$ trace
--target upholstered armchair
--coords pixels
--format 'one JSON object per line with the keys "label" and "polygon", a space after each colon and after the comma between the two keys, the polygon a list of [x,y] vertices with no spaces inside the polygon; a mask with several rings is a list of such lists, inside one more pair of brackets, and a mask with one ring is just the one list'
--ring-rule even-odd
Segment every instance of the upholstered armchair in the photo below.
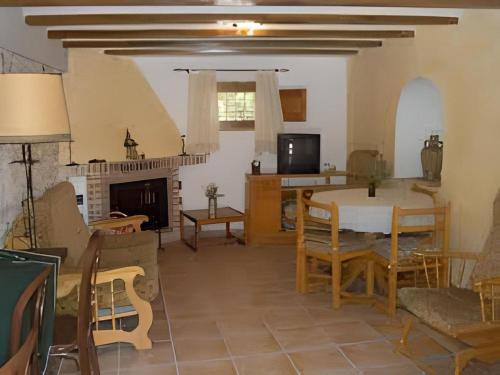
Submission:
{"label": "upholstered armchair", "polygon": [[[137,303],[141,305],[139,309],[146,312],[147,327],[142,324],[141,328],[147,333],[152,319],[150,306],[145,308],[141,302],[151,302],[159,292],[156,236],[151,232],[134,232],[121,234],[110,233],[104,237],[100,261],[100,270],[97,280],[97,304],[95,317],[96,321],[112,320],[112,330],[116,330],[115,319],[138,314]],[[81,269],[81,259],[91,234],[78,209],[73,185],[68,182],[62,182],[46,191],[35,203],[37,240],[39,247],[44,248],[64,247],[68,250],[66,258],[61,268],[61,275],[58,287],[57,315],[76,315],[78,310],[78,300],[77,295],[78,283],[74,280],[79,280],[78,275]],[[22,238],[25,231],[22,217],[19,217],[14,224],[5,244],[7,248],[27,248]],[[138,348],[145,348],[152,345],[149,339],[141,339],[139,343],[134,342],[115,334],[106,334],[107,339],[99,339],[101,334],[94,332],[97,345],[117,341],[130,341]]]}

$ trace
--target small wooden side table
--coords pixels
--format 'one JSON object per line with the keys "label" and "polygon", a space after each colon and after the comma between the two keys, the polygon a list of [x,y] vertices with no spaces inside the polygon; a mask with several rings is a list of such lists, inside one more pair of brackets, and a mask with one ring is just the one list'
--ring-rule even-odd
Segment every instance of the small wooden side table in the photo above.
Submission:
{"label": "small wooden side table", "polygon": [[[223,207],[221,208],[217,208],[215,217],[210,218],[208,214],[208,209],[188,210],[180,212],[180,232],[181,240],[189,246],[195,251],[197,251],[199,242],[199,234],[203,225],[207,225],[225,223],[226,225],[226,238],[237,238],[238,242],[244,243],[244,240],[231,233],[230,228],[230,222],[244,222],[244,213],[230,207]],[[184,229],[184,222],[185,218],[193,222],[195,231],[193,243],[186,241]]]}

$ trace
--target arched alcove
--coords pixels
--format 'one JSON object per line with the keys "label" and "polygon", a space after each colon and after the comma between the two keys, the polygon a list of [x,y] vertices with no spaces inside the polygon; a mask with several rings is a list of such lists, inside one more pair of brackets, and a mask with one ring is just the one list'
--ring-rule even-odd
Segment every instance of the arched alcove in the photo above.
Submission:
{"label": "arched alcove", "polygon": [[443,130],[443,108],[441,95],[436,85],[431,81],[427,79],[419,77],[409,82],[402,90],[398,106],[396,118],[395,141],[394,177],[400,178],[417,177],[423,177],[420,154],[425,141],[432,134],[438,134],[442,140]]}

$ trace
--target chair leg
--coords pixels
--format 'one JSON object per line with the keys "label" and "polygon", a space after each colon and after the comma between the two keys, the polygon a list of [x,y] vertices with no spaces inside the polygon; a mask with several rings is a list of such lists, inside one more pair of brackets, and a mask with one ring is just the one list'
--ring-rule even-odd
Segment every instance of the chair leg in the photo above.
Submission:
{"label": "chair leg", "polygon": [[307,278],[306,280],[307,259],[305,253],[304,245],[299,243],[297,246],[296,270],[296,288],[298,292],[302,293],[306,293],[306,288]]}
{"label": "chair leg", "polygon": [[301,283],[302,281],[302,293],[308,293],[310,292],[309,283],[309,267],[308,260],[307,256],[304,256],[303,261],[303,269]]}
{"label": "chair leg", "polygon": [[389,269],[388,280],[388,292],[387,311],[388,315],[392,317],[395,316],[396,310],[397,288],[397,272],[393,267]]}
{"label": "chair leg", "polygon": [[369,296],[373,296],[374,288],[374,277],[375,279],[374,272],[374,261],[372,260],[368,260],[366,266],[366,295]]}
{"label": "chair leg", "polygon": [[456,375],[460,375],[462,371],[467,365],[470,360],[477,356],[477,353],[476,349],[470,348],[472,349],[467,349],[462,351],[455,354],[455,370],[454,374]]}
{"label": "chair leg", "polygon": [[413,319],[410,317],[409,317],[405,319],[403,327],[402,335],[400,340],[400,344],[403,348],[407,349],[408,345],[408,337],[413,323]]}
{"label": "chair leg", "polygon": [[332,255],[332,290],[333,308],[336,309],[340,308],[341,302],[341,264],[340,257],[338,252],[334,251]]}

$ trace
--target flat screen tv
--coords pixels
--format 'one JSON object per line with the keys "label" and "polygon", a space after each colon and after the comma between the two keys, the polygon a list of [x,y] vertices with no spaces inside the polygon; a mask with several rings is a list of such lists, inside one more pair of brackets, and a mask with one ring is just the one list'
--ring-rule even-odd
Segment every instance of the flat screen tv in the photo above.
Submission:
{"label": "flat screen tv", "polygon": [[320,134],[289,134],[278,134],[277,154],[278,174],[315,174],[320,172]]}

